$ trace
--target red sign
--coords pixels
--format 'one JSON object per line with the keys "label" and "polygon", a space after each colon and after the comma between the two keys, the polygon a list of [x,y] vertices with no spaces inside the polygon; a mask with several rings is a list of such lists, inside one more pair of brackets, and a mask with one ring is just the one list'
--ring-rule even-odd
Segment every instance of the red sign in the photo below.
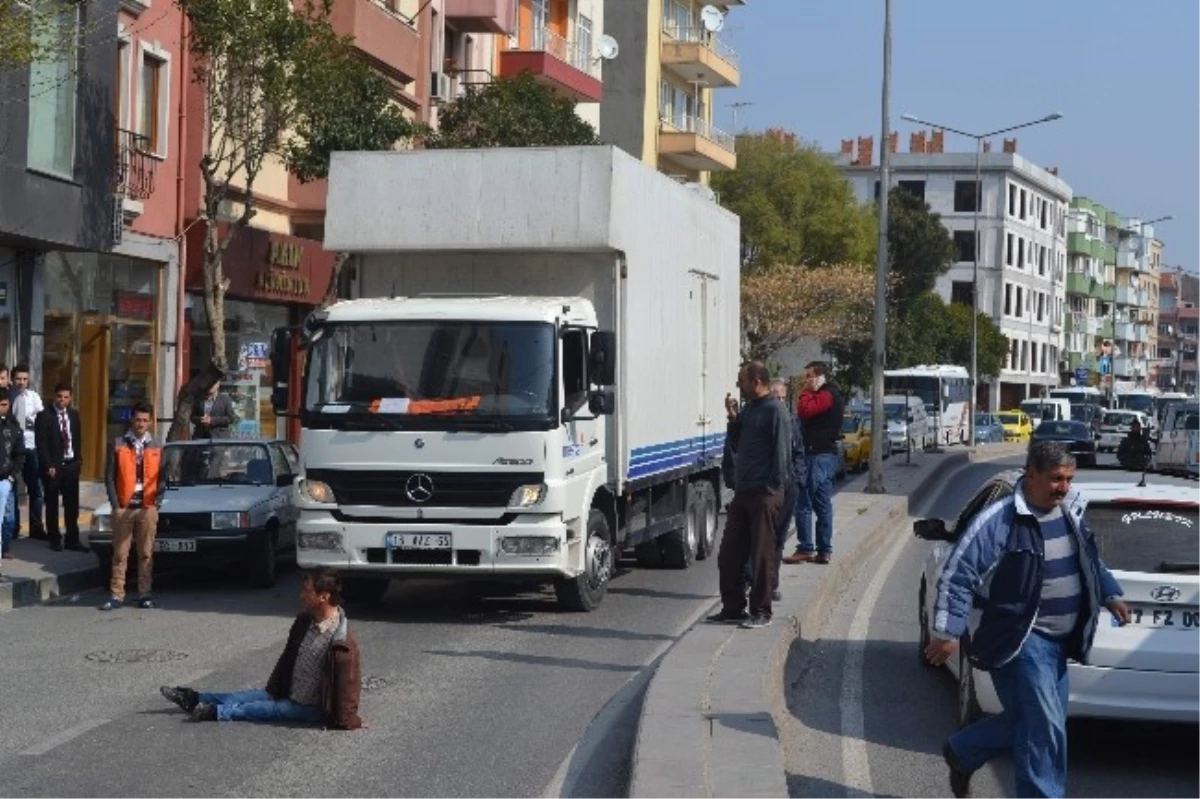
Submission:
{"label": "red sign", "polygon": [[[322,301],[329,281],[335,254],[324,250],[320,242],[246,227],[237,232],[223,259],[223,272],[229,283],[228,297],[240,299],[256,299],[317,305]],[[197,289],[203,287],[203,225],[196,225],[189,231],[187,277],[188,288]],[[220,234],[225,235],[227,227],[224,222],[220,226]]]}
{"label": "red sign", "polygon": [[155,305],[153,295],[118,290],[116,293],[115,312],[118,317],[134,319],[150,320],[154,319]]}

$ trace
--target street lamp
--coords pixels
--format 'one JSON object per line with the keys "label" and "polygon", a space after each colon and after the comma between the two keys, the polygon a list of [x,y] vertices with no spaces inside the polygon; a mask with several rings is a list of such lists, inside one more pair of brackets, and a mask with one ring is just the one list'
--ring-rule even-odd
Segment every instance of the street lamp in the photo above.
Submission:
{"label": "street lamp", "polygon": [[980,241],[979,230],[979,216],[983,197],[981,171],[982,144],[984,140],[1008,132],[1062,119],[1064,115],[1056,112],[1035,120],[980,134],[972,133],[921,119],[911,114],[902,115],[903,120],[957,134],[975,140],[976,147],[975,160],[976,176],[974,214],[974,244],[972,288],[973,300],[970,379],[971,389],[971,410],[969,424],[969,446],[974,447],[976,443],[976,430],[974,414],[976,407],[978,391],[978,325],[979,303],[978,278]]}

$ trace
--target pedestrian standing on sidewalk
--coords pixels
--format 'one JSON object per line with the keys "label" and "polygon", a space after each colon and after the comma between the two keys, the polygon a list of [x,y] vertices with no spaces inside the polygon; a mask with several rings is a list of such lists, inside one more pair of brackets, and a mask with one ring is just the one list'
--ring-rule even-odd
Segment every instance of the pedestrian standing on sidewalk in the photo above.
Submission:
{"label": "pedestrian standing on sidewalk", "polygon": [[[732,440],[735,493],[729,507],[718,557],[718,563],[722,610],[708,617],[709,622],[739,624],[748,628],[766,627],[771,623],[775,570],[773,566],[777,517],[782,513],[785,488],[789,479],[791,444],[791,427],[788,411],[769,393],[770,374],[761,362],[752,362],[741,369],[738,378],[739,389],[746,403],[739,414],[737,399],[726,397],[727,438]],[[752,555],[754,565],[749,600],[750,614],[746,613],[745,564]]]}
{"label": "pedestrian standing on sidewalk", "polygon": [[1004,711],[962,729],[948,740],[943,749],[954,796],[968,796],[970,776],[995,756],[1011,751],[1018,796],[1063,797],[1066,792],[1067,746],[1068,658],[1085,664],[1104,607],[1121,626],[1129,622],[1129,611],[1121,598],[1121,588],[1100,558],[1093,535],[1072,508],[1071,485],[1077,466],[1066,442],[1035,441],[1030,445],[1025,472],[1012,493],[981,510],[957,541],[939,581],[932,639],[924,654],[932,665],[943,666],[961,643],[972,667],[989,672]]}
{"label": "pedestrian standing on sidewalk", "polygon": [[[805,367],[804,385],[797,404],[797,412],[802,426],[807,468],[806,491],[801,491],[795,509],[797,532],[797,547],[792,555],[784,559],[784,563],[795,564],[809,562],[828,564],[832,555],[833,519],[833,482],[838,469],[838,460],[841,456],[838,448],[844,412],[844,401],[837,387],[829,378],[827,364],[815,360]],[[814,515],[816,538],[814,545],[813,530]]]}
{"label": "pedestrian standing on sidewalk", "polygon": [[208,391],[204,400],[193,416],[193,439],[211,439],[230,438],[236,415],[231,398],[220,391],[220,383],[215,383]]}
{"label": "pedestrian standing on sidewalk", "polygon": [[361,686],[360,654],[340,600],[340,580],[334,571],[305,572],[299,594],[304,609],[293,622],[285,647],[264,689],[227,693],[200,692],[188,687],[161,687],[161,694],[189,714],[196,721],[234,721],[323,723],[332,729],[355,730],[365,726],[358,714]]}
{"label": "pedestrian standing on sidewalk", "polygon": [[60,383],[55,388],[54,405],[38,414],[35,424],[35,443],[41,474],[48,534],[51,550],[62,551],[64,546],[59,524],[59,502],[61,497],[64,510],[66,534],[66,549],[82,552],[90,551],[81,543],[78,524],[80,468],[82,460],[82,442],[80,416],[72,406],[73,393],[70,384]]}
{"label": "pedestrian standing on sidewalk", "polygon": [[123,437],[110,444],[106,456],[106,488],[112,513],[111,520],[113,550],[109,598],[98,608],[104,612],[122,608],[125,596],[126,573],[131,541],[137,555],[138,607],[148,610],[155,607],[152,597],[153,548],[158,522],[158,510],[166,485],[166,470],[162,468],[162,447],[149,433],[152,422],[152,408],[146,403],[140,402],[133,406],[130,427]]}
{"label": "pedestrian standing on sidewalk", "polygon": [[[12,413],[24,431],[26,456],[23,468],[20,476],[28,498],[29,538],[36,540],[48,540],[44,520],[44,505],[42,484],[36,444],[35,429],[37,417],[44,409],[43,400],[30,386],[30,370],[27,364],[18,364],[13,370]],[[16,513],[18,531],[21,525],[18,505]]]}
{"label": "pedestrian standing on sidewalk", "polygon": [[0,521],[0,557],[7,559],[13,558],[11,547],[16,533],[14,496],[16,476],[21,473],[25,457],[24,437],[20,426],[10,413],[11,404],[7,392],[0,392],[0,507],[2,514]]}

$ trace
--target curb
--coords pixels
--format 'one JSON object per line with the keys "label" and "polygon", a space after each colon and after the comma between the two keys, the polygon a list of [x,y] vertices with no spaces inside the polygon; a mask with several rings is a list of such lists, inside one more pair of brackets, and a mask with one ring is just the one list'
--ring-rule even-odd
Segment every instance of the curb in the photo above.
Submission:
{"label": "curb", "polygon": [[19,608],[41,604],[102,586],[101,572],[98,566],[92,568],[45,576],[37,578],[0,576],[0,614]]}
{"label": "curb", "polygon": [[[860,565],[908,511],[951,473],[974,462],[992,459],[977,450],[948,454],[904,494],[885,494],[857,511],[869,528],[846,554],[821,571],[797,615],[776,615],[775,635],[742,636],[737,640],[736,660],[722,657],[737,628],[703,624],[693,627],[664,655],[649,685],[639,721],[630,779],[630,797],[786,796],[788,792],[784,754],[780,736],[788,724],[782,680],[788,654],[801,629],[818,621],[836,598],[845,577]],[[752,679],[751,669],[762,676],[760,680]],[[715,767],[713,756],[721,757],[719,768]]]}

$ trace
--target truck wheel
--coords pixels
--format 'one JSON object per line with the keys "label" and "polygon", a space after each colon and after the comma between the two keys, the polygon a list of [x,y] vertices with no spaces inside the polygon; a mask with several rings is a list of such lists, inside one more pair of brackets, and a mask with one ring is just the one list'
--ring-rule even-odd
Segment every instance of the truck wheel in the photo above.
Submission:
{"label": "truck wheel", "polygon": [[348,603],[365,604],[372,604],[378,602],[386,592],[390,583],[389,578],[361,577],[343,577],[341,589],[343,597]]}
{"label": "truck wheel", "polygon": [[712,483],[703,480],[699,485],[702,524],[700,532],[696,558],[703,561],[715,552],[715,542],[719,520],[716,495]]}
{"label": "truck wheel", "polygon": [[277,577],[277,529],[272,526],[267,529],[248,565],[249,580],[253,587],[263,589],[271,588],[275,584]]}
{"label": "truck wheel", "polygon": [[555,589],[560,607],[568,611],[589,612],[598,606],[606,593],[612,570],[611,535],[606,517],[598,509],[592,509],[588,516],[584,569],[579,575],[573,578],[561,578],[555,581]]}
{"label": "truck wheel", "polygon": [[661,543],[663,562],[670,569],[686,569],[695,561],[702,522],[700,517],[701,507],[699,493],[694,485],[688,485],[687,504],[684,515],[684,524],[682,528],[668,533],[661,537]]}

